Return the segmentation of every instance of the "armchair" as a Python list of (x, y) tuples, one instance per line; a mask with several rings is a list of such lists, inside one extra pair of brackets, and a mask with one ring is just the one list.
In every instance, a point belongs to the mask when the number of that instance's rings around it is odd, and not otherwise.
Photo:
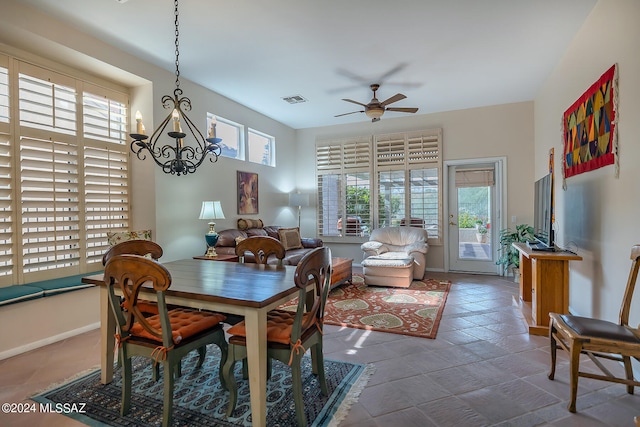
[[(389, 277), (402, 277), (401, 284), (395, 286), (408, 286), (414, 278), (420, 280), (424, 276), (426, 264), (426, 253), (428, 252), (427, 231), (421, 228), (402, 226), (398, 227), (384, 227), (373, 230), (370, 236), (370, 240), (360, 246), (367, 257), (362, 264), (366, 282), (385, 285), (387, 283), (378, 283), (377, 276), (383, 276), (387, 282)], [(397, 273), (389, 272), (392, 267)], [(394, 285), (392, 279), (390, 285)]]

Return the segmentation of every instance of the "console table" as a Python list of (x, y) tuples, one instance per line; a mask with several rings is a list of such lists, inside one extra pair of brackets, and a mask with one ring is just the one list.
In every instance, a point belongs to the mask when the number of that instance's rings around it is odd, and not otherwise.
[(570, 252), (560, 251), (553, 252), (537, 251), (532, 250), (524, 243), (512, 243), (519, 252), (520, 256), (520, 274), (519, 305), (529, 326), (529, 333), (535, 335), (548, 335), (549, 327), (549, 312), (568, 314), (569, 296), (569, 260), (582, 260), (582, 257)]

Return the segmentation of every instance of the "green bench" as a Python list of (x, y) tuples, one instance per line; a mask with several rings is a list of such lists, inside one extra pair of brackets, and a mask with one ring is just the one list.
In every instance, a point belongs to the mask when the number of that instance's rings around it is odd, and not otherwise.
[(21, 285), (13, 285), (6, 287), (0, 287), (0, 306), (6, 305), (18, 302), (30, 300), (58, 294), (89, 287), (93, 287), (94, 285), (82, 283), (80, 280), (88, 274), (77, 275), (47, 280)]

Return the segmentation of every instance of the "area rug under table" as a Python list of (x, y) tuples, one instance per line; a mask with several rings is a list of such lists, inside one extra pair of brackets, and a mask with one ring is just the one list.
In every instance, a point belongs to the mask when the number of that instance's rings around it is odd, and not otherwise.
[[(156, 382), (151, 381), (151, 364), (148, 358), (135, 357), (133, 361), (133, 395), (131, 411), (127, 416), (120, 416), (121, 388), (121, 373), (119, 368), (115, 368), (114, 379), (110, 384), (101, 384), (99, 369), (33, 397), (36, 402), (53, 404), (60, 403), (79, 409), (84, 404), (85, 413), (70, 412), (66, 415), (91, 426), (158, 426), (162, 424), (163, 384), (162, 378)], [(207, 346), (207, 359), (201, 369), (194, 370), (197, 359), (197, 352), (193, 352), (182, 360), (182, 376), (175, 381), (174, 398), (173, 425), (194, 427), (215, 426), (251, 426), (251, 419), (248, 380), (242, 380), (241, 363), (236, 364), (236, 378), (238, 385), (238, 403), (232, 417), (225, 418), (229, 395), (221, 386), (218, 377), (219, 349), (215, 346)], [(325, 369), (329, 392), (329, 396), (323, 396), (316, 378), (311, 372), (311, 359), (306, 355), (302, 363), (305, 414), (309, 426), (321, 426), (336, 425), (348, 412), (350, 406), (357, 398), (372, 372), (372, 366), (325, 359)], [(290, 379), (290, 367), (277, 361), (273, 361), (272, 376), (267, 382), (267, 426), (296, 426), (296, 421)]]
[(351, 284), (346, 284), (333, 289), (329, 295), (324, 322), (327, 324), (407, 335), (434, 339), (436, 335), (451, 283), (432, 279), (416, 280), (407, 288), (368, 286), (364, 283), (364, 278), (360, 275), (354, 275)]

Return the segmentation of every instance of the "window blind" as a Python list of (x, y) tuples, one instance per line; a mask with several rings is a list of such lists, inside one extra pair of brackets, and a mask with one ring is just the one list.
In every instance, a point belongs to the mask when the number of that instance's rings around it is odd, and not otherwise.
[[(110, 89), (44, 68), (0, 55), (0, 286), (34, 281), (99, 270), (102, 255), (107, 248), (106, 231), (129, 230), (130, 212), (128, 147), (126, 141), (128, 98), (127, 92)], [(8, 98), (11, 93), (16, 93), (15, 99)]]

